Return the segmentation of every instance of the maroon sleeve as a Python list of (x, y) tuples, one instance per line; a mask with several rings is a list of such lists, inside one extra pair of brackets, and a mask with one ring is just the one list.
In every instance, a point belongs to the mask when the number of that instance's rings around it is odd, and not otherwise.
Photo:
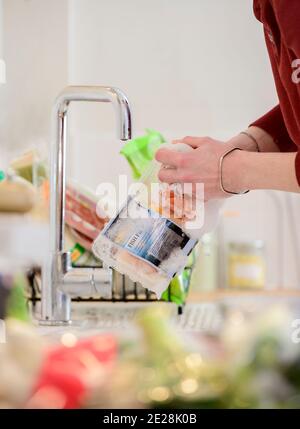
[(286, 128), (280, 107), (278, 104), (277, 106), (260, 118), (251, 124), (250, 126), (255, 126), (262, 129), (268, 133), (272, 137), (274, 141), (282, 152), (297, 152), (297, 146), (293, 142), (290, 137)]
[[(257, 18), (264, 24), (267, 44), (277, 86), (280, 103), (269, 112), (262, 117), (251, 124), (265, 130), (274, 140), (281, 152), (297, 152), (295, 159), (296, 176), (300, 186), (300, 149), (299, 138), (295, 139), (295, 135), (299, 136), (299, 130), (298, 126), (300, 119), (300, 108), (299, 104), (300, 96), (300, 84), (295, 87), (291, 87), (291, 66), (290, 61), (283, 61), (281, 64), (281, 73), (279, 73), (278, 66), (278, 62), (275, 57), (274, 44), (281, 43), (277, 47), (277, 51), (282, 50), (287, 58), (300, 58), (300, 13), (299, 0), (268, 0), (254, 0), (254, 12)], [(292, 106), (293, 117), (288, 128), (296, 143), (293, 143), (287, 130), (287, 126)], [(282, 80), (289, 79), (289, 85), (284, 85)], [(294, 115), (298, 115), (297, 124), (294, 123)], [(286, 101), (289, 105), (289, 109), (285, 110), (285, 105)], [(282, 112), (284, 112), (285, 122)]]
[(284, 39), (286, 45), (296, 54), (296, 58), (299, 58), (300, 48), (300, 37), (299, 39), (300, 32), (299, 21), (300, 17), (299, 0), (288, 0), (288, 7), (286, 0), (272, 0), (274, 12), (281, 34)]
[(300, 152), (299, 150), (296, 156), (295, 163), (296, 172), (296, 176), (300, 187)]
[[(286, 0), (273, 0), (273, 6), (278, 24), (280, 28), (281, 34), (284, 36), (285, 42), (288, 47), (294, 54), (295, 58), (300, 58), (300, 30), (299, 21), (300, 17), (299, 0), (289, 0), (288, 6)], [(298, 152), (296, 156), (295, 166), (296, 168), (296, 174), (299, 185), (300, 185), (300, 150), (298, 147)], [(297, 85), (298, 92), (298, 96), (300, 96), (299, 85)]]
[[(267, 132), (273, 139), (279, 148), (281, 152), (296, 152), (298, 148), (293, 142), (290, 137), (286, 128), (280, 107), (280, 105), (277, 106), (260, 118), (251, 124), (249, 126), (255, 126), (260, 128)], [(296, 177), (300, 186), (300, 150), (298, 150), (295, 161)]]

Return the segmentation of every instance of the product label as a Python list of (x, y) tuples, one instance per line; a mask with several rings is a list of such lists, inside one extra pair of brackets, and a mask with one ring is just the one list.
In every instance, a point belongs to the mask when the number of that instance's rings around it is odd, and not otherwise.
[[(160, 216), (155, 212), (148, 208), (143, 207), (140, 203), (133, 198), (129, 197), (124, 207), (120, 211), (118, 215), (106, 226), (102, 233), (104, 235), (116, 244), (138, 257), (157, 267), (161, 266), (162, 262), (166, 261), (174, 250), (180, 250), (181, 256), (188, 256), (198, 241), (192, 239), (177, 225), (169, 219)], [(174, 260), (171, 268), (167, 269), (167, 264), (164, 264), (164, 270), (171, 278), (176, 272), (174, 269)], [(135, 218), (129, 215), (133, 213), (139, 213)]]

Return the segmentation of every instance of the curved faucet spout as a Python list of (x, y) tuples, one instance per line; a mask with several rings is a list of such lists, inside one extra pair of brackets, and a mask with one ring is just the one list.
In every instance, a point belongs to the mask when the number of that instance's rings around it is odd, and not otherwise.
[(117, 126), (118, 138), (125, 141), (131, 138), (131, 114), (128, 100), (124, 93), (119, 88), (100, 86), (68, 86), (60, 93), (55, 102), (54, 109), (54, 114), (56, 117), (67, 113), (68, 107), (71, 102), (111, 102), (115, 108), (117, 120)]
[(53, 113), (54, 137), (51, 145), (50, 202), (50, 252), (48, 262), (43, 271), (42, 304), (42, 321), (47, 324), (65, 322), (69, 321), (69, 314), (70, 300), (61, 292), (60, 287), (63, 282), (65, 274), (72, 269), (69, 253), (64, 250), (65, 197), (65, 191), (66, 179), (65, 174), (67, 136), (67, 124), (68, 108), (71, 102), (111, 102), (115, 108), (117, 119), (117, 131), (118, 137), (122, 140), (127, 140), (131, 138), (131, 114), (128, 100), (124, 93), (117, 88), (101, 86), (69, 86), (63, 90), (57, 98), (55, 102)]

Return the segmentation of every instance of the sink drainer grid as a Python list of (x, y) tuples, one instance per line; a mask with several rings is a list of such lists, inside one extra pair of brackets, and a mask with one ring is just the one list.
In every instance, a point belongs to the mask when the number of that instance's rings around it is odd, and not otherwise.
[[(156, 302), (158, 301), (155, 294), (147, 289), (143, 288), (140, 284), (131, 281), (128, 277), (114, 271), (113, 273), (114, 279), (113, 284), (111, 289), (111, 293), (109, 297), (101, 296), (80, 296), (72, 297), (72, 301), (77, 302), (106, 302), (110, 303), (121, 302)], [(41, 298), (41, 268), (34, 267), (27, 272), (29, 287), (27, 297), (28, 301), (32, 304), (33, 308), (37, 302), (40, 302)], [(168, 302), (172, 302), (170, 288), (168, 288)], [(184, 305), (180, 305), (178, 308), (178, 314), (182, 314)], [(192, 271), (192, 267), (190, 268), (186, 268), (184, 269)]]

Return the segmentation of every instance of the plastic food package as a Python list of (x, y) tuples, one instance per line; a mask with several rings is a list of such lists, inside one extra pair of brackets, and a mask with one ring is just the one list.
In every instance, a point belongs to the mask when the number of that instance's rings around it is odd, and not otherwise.
[(108, 219), (104, 217), (102, 219), (97, 213), (97, 204), (99, 204), (97, 197), (92, 191), (87, 188), (72, 181), (68, 183), (66, 191), (66, 204), (65, 217), (66, 223), (69, 227), (76, 241), (87, 250), (91, 250), (93, 240), (97, 237), (99, 233), (103, 228)]
[[(154, 160), (142, 179), (143, 184), (133, 194), (128, 196), (127, 200), (116, 216), (109, 222), (95, 241), (93, 247), (93, 253), (109, 266), (130, 277), (132, 281), (141, 283), (146, 288), (156, 293), (158, 299), (167, 288), (171, 280), (184, 269), (189, 256), (196, 245), (200, 229), (193, 230), (187, 230), (188, 221), (194, 217), (192, 204), (185, 204), (180, 218), (178, 215), (185, 195), (178, 194), (176, 185), (159, 184), (157, 175), (161, 165)], [(166, 145), (169, 149), (181, 151), (194, 150), (186, 145)], [(152, 192), (151, 185), (156, 183), (158, 192)]]
[(76, 243), (71, 249), (71, 258), (72, 266), (75, 267), (97, 267), (101, 268), (103, 263), (94, 257), (93, 253), (87, 250), (82, 246), (80, 244)]
[(48, 176), (46, 161), (42, 160), (38, 150), (32, 149), (22, 154), (20, 157), (16, 158), (10, 162), (10, 166), (17, 175), (23, 178), (31, 183), (35, 186), (39, 186)]
[(26, 180), (13, 174), (9, 174), (5, 179), (2, 171), (2, 180), (0, 180), (0, 212), (8, 212), (25, 213), (31, 210), (34, 206), (36, 202), (37, 197), (36, 190), (33, 185)]
[[(121, 152), (126, 158), (132, 169), (132, 174), (134, 179), (139, 179), (153, 160), (155, 152), (165, 140), (158, 132), (147, 130), (147, 134), (143, 136), (133, 139), (124, 146)], [(192, 268), (186, 266), (182, 273), (172, 279), (169, 286), (160, 299), (166, 301), (174, 302), (178, 305), (183, 305), (186, 301), (189, 289), (192, 269)], [(194, 259), (194, 250), (189, 258)]]

